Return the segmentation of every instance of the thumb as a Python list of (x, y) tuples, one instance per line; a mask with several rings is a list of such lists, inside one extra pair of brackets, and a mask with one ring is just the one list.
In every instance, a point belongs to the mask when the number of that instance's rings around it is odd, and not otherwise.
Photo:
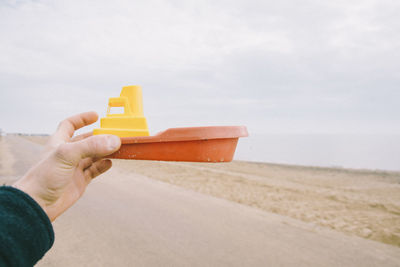
[(89, 157), (100, 158), (111, 154), (119, 149), (121, 145), (121, 141), (118, 136), (110, 135), (95, 135), (77, 142), (62, 144), (64, 145), (60, 145), (56, 151), (56, 155), (61, 158), (73, 164), (77, 164), (81, 159)]

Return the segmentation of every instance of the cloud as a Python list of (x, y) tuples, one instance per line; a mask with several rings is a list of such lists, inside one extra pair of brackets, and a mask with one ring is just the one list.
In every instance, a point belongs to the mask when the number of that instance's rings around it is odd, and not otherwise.
[(108, 97), (117, 96), (122, 85), (141, 84), (144, 90), (145, 112), (152, 131), (175, 126), (209, 124), (245, 124), (254, 132), (400, 132), (398, 98), (399, 71), (400, 21), (397, 15), (400, 10), (400, 4), (393, 1), (336, 1), (324, 2), (312, 0), (302, 2), (294, 1), (121, 1), (1, 1), (0, 6), (0, 126), (7, 131), (51, 132), (62, 117), (89, 109), (94, 109), (104, 114)]

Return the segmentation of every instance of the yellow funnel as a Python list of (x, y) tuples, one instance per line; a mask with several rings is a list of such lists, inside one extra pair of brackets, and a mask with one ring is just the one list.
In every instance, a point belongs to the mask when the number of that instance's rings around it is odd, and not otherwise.
[[(93, 135), (104, 134), (112, 134), (121, 137), (150, 136), (146, 120), (143, 114), (142, 95), (142, 90), (140, 86), (124, 86), (119, 97), (113, 98), (109, 98), (107, 113), (106, 117), (100, 119), (100, 128), (93, 131)], [(120, 114), (111, 114), (110, 111), (112, 107), (124, 107), (124, 113)]]

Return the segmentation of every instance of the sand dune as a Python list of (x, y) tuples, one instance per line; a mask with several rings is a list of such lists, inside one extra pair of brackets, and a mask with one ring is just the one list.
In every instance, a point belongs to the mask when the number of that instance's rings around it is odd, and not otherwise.
[[(339, 266), (400, 266), (400, 250), (397, 246), (399, 230), (399, 174), (391, 173), (312, 168), (241, 162), (218, 164), (173, 163), (117, 160), (111, 171), (93, 182), (82, 199), (54, 223), (56, 234), (56, 245), (37, 266), (161, 266)], [(41, 146), (16, 136), (1, 142), (0, 166), (6, 168), (8, 153), (13, 154), (15, 160), (11, 167), (12, 175), (1, 175), (0, 180), (11, 182), (24, 172), (35, 160)], [(380, 241), (367, 240), (356, 235)]]

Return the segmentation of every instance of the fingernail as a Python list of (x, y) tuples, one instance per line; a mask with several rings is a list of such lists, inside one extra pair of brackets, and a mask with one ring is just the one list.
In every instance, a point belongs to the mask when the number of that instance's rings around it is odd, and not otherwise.
[(108, 146), (110, 150), (114, 150), (118, 148), (120, 146), (120, 142), (121, 142), (119, 137), (115, 136), (112, 136), (112, 135), (108, 137)]

